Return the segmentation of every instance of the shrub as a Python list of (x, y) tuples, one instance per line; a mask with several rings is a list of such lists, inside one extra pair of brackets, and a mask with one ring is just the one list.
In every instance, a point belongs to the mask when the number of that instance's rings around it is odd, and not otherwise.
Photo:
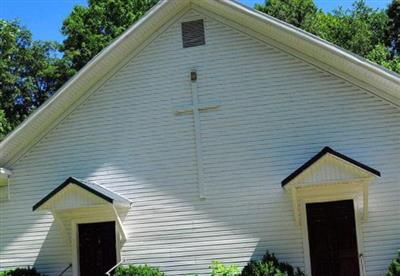
[(27, 268), (17, 268), (13, 270), (3, 271), (5, 272), (0, 272), (0, 276), (40, 276), (42, 275), (38, 272), (37, 272), (35, 268), (31, 268), (29, 267)]
[(239, 276), (240, 274), (240, 270), (238, 266), (234, 264), (230, 265), (225, 265), (222, 263), (218, 261), (213, 261), (211, 266), (209, 267), (212, 269), (211, 276)]
[(279, 262), (277, 258), (272, 254), (267, 251), (262, 260), (257, 260), (259, 261), (254, 260), (250, 261), (243, 269), (241, 275), (244, 276), (306, 276), (299, 268), (295, 269), (287, 263), (283, 262)]
[(163, 276), (166, 275), (157, 268), (152, 267), (145, 265), (141, 265), (133, 266), (135, 265), (131, 265), (127, 266), (122, 266), (117, 268), (114, 275), (117, 276)]
[(394, 259), (392, 261), (389, 266), (388, 270), (386, 274), (386, 276), (400, 276), (400, 251), (399, 249), (397, 257)]

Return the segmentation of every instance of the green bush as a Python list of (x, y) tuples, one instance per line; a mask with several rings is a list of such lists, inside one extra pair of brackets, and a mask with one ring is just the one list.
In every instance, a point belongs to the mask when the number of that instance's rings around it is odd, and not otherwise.
[(243, 269), (241, 275), (244, 276), (306, 276), (299, 268), (295, 269), (287, 263), (283, 262), (279, 262), (277, 258), (272, 254), (267, 251), (262, 260), (257, 260), (259, 261), (254, 260), (250, 261)]
[(163, 276), (166, 275), (157, 268), (152, 267), (145, 265), (136, 265), (138, 266), (132, 265), (128, 265), (130, 266), (122, 266), (117, 268), (114, 275), (117, 276)]
[(225, 265), (222, 263), (218, 261), (213, 261), (211, 266), (209, 267), (212, 269), (211, 276), (239, 276), (240, 274), (240, 270), (238, 266), (234, 264), (230, 265)]
[(397, 257), (394, 259), (392, 261), (389, 266), (388, 270), (386, 274), (386, 276), (400, 276), (400, 251), (399, 249)]
[(31, 268), (27, 267), (29, 268), (17, 268), (13, 270), (3, 271), (5, 272), (0, 272), (0, 276), (40, 276), (42, 275), (38, 272), (37, 272), (35, 268)]

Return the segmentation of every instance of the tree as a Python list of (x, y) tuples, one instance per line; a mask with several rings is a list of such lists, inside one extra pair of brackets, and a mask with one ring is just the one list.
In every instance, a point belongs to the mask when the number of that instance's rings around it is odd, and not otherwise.
[(354, 2), (352, 10), (344, 10), (341, 8), (334, 10), (333, 13), (326, 13), (319, 11), (313, 18), (308, 18), (307, 22), (303, 25), (304, 29), (326, 40), (344, 48), (352, 52), (365, 57), (376, 45), (385, 43), (385, 32), (388, 21), (388, 17), (384, 10), (376, 10), (366, 6), (364, 0)]
[(266, 0), (265, 5), (256, 5), (255, 8), (303, 29), (347, 50), (362, 56), (393, 71), (400, 73), (400, 59), (399, 55), (400, 49), (400, 0), (394, 0), (387, 10), (372, 9), (366, 5), (364, 0), (359, 0), (353, 3), (352, 9), (345, 10), (339, 7), (331, 13), (326, 13), (321, 10), (317, 10), (314, 4), (313, 0)]
[(0, 142), (4, 137), (11, 129), (11, 127), (9, 123), (6, 118), (3, 110), (0, 110)]
[(396, 55), (400, 55), (400, 0), (393, 0), (391, 4), (389, 6), (387, 12), (389, 19), (388, 23), (387, 38), (387, 45), (393, 49), (392, 52)]
[(255, 9), (268, 14), (274, 17), (284, 21), (288, 23), (298, 27), (302, 27), (306, 20), (310, 17), (314, 16), (317, 11), (317, 8), (313, 1), (314, 0), (265, 0), (265, 4), (256, 4)]
[(400, 276), (400, 250), (398, 250), (397, 257), (393, 259), (389, 266), (388, 270), (386, 274), (386, 276)]
[(58, 47), (60, 46), (53, 42), (33, 41), (30, 32), (16, 21), (12, 21), (0, 20), (0, 110), (2, 114), (0, 117), (1, 125), (0, 136), (9, 131), (16, 126), (58, 89), (69, 75), (68, 66), (63, 63), (63, 60), (58, 57)]
[(76, 6), (63, 23), (62, 33), (67, 36), (62, 46), (56, 42), (40, 41), (33, 41), (31, 33), (17, 21), (0, 20), (0, 139), (25, 119), (29, 114), (43, 103), (48, 98), (71, 76), (82, 67), (95, 55), (125, 30), (159, 0), (89, 0), (88, 7)]
[(372, 51), (370, 51), (366, 57), (368, 59), (395, 72), (400, 73), (400, 56), (393, 56), (389, 49), (386, 46), (382, 44), (378, 44)]
[(63, 49), (66, 59), (71, 62), (72, 66), (75, 70), (79, 70), (100, 51), (148, 11), (159, 0), (88, 0), (88, 7), (80, 6), (75, 6), (73, 10), (63, 23), (62, 32), (66, 37), (63, 43)]

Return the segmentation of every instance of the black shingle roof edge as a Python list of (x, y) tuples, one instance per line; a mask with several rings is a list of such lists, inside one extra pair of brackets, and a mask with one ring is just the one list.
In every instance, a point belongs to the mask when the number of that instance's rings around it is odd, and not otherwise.
[(103, 199), (110, 203), (113, 203), (114, 199), (92, 188), (87, 184), (85, 182), (74, 177), (68, 177), (64, 182), (38, 202), (32, 207), (33, 212), (34, 211), (36, 210), (55, 195), (63, 189), (68, 185), (72, 183), (73, 184), (74, 184)]
[(346, 161), (367, 171), (375, 175), (380, 176), (382, 175), (379, 171), (372, 168), (347, 156), (340, 153), (334, 150), (327, 146), (322, 149), (322, 150), (309, 160), (296, 170), (283, 180), (282, 179), (281, 186), (283, 187), (300, 174), (308, 168), (325, 155), (327, 154), (331, 154)]

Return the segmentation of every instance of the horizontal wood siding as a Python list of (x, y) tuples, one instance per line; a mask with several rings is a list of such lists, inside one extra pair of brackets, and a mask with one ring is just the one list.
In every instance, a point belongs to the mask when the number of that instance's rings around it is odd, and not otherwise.
[[(399, 110), (342, 79), (320, 70), (293, 56), (230, 27), (220, 19), (201, 11), (191, 10), (160, 35), (38, 143), (15, 165), (10, 184), (11, 201), (0, 203), (0, 269), (17, 266), (34, 265), (47, 275), (56, 275), (71, 262), (71, 250), (67, 248), (50, 213), (31, 213), (33, 205), (70, 176), (96, 182), (132, 200), (134, 205), (123, 221), (129, 237), (122, 250), (122, 258), (128, 262), (158, 266), (169, 275), (206, 274), (212, 260), (243, 265), (251, 258), (260, 257), (267, 249), (276, 253), (279, 258), (304, 268), (302, 232), (294, 223), (290, 194), (281, 189), (281, 181), (326, 145), (338, 151), (381, 171), (383, 175), (369, 189), (369, 221), (363, 224), (364, 252), (368, 275), (382, 275), (400, 245), (399, 171), (400, 155), (400, 114)], [(175, 106), (191, 103), (189, 73), (191, 68), (197, 68), (199, 102), (218, 98), (222, 102), (219, 109), (201, 113), (201, 134), (207, 193), (206, 200), (200, 200), (197, 183), (193, 115), (174, 115)], [(182, 48), (181, 21), (204, 19), (206, 44), (198, 47)]]

